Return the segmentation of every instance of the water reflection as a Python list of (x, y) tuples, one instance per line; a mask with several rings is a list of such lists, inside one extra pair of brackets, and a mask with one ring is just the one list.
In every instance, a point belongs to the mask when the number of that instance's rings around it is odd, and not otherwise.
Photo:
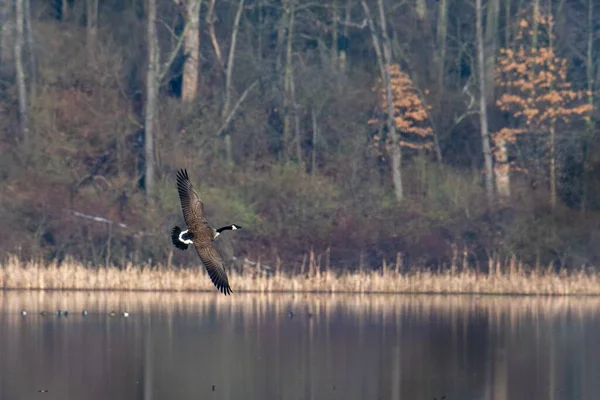
[[(599, 368), (600, 299), (592, 298), (354, 295), (237, 294), (233, 296), (190, 293), (20, 292), (0, 292), (0, 399), (108, 399), (441, 399), (580, 399), (596, 399), (600, 391)], [(53, 313), (58, 309), (70, 311), (69, 317), (58, 317)], [(124, 318), (121, 312), (128, 311), (132, 316)], [(85, 308), (90, 313), (85, 317), (80, 314)]]

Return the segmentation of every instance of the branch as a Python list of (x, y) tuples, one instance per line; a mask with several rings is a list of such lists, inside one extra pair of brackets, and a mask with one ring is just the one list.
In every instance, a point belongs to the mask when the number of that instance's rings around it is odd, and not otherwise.
[(229, 107), (231, 92), (231, 85), (232, 75), (237, 38), (238, 31), (244, 4), (244, 0), (239, 0), (239, 3), (234, 22), (233, 29), (231, 36), (231, 40), (227, 64), (226, 68), (225, 100), (223, 109), (224, 113), (229, 111)]
[(361, 4), (365, 13), (367, 22), (371, 33), (373, 44), (376, 54), (382, 78), (384, 77), (385, 73), (385, 69), (383, 63), (381, 49), (379, 39), (377, 36), (377, 32), (374, 23), (370, 10), (365, 0), (361, 0)]
[(395, 4), (391, 7), (391, 12), (393, 12), (397, 10), (399, 8), (405, 5), (406, 5), (407, 1), (406, 0), (402, 0)]
[(206, 18), (206, 21), (209, 27), (209, 35), (212, 44), (215, 51), (218, 62), (221, 67), (224, 72), (225, 68), (223, 61), (220, 48), (218, 43), (216, 37), (214, 29), (214, 23), (215, 19), (213, 17), (215, 2), (217, 0), (211, 0), (209, 6)]
[(473, 95), (470, 90), (473, 79), (473, 75), (471, 75), (462, 90), (463, 94), (467, 95), (469, 102), (466, 109), (464, 113), (459, 116), (454, 116), (454, 123), (452, 129), (465, 119), (470, 116), (478, 114), (480, 112), (474, 107), (477, 103), (474, 93)]
[[(158, 71), (158, 82), (161, 82), (168, 71), (171, 65), (174, 61), (178, 54), (184, 42), (185, 37), (190, 27), (189, 18), (185, 25), (184, 29), (179, 38), (175, 47), (171, 52), (169, 59), (163, 65), (164, 71)], [(194, 0), (199, 1), (201, 0)]]
[(231, 121), (237, 110), (249, 93), (258, 83), (260, 79), (257, 79), (244, 91), (236, 103), (223, 124), (220, 128), (215, 135), (215, 136), (219, 136), (227, 127)]
[(103, 217), (86, 214), (76, 211), (68, 209), (63, 209), (66, 211), (70, 213), (74, 216), (84, 219), (90, 220), (96, 222), (102, 223), (110, 225), (116, 224), (119, 228), (130, 230), (130, 228), (126, 225), (122, 223), (118, 223)]
[(161, 19), (157, 19), (157, 22), (161, 24), (169, 33), (173, 38), (176, 37), (177, 37), (177, 35), (174, 29), (170, 27), (168, 23)]
[(344, 26), (354, 27), (362, 30), (363, 29), (367, 27), (368, 23), (367, 19), (365, 18), (359, 23), (343, 20), (339, 17), (334, 18), (334, 22), (335, 21), (341, 25)]

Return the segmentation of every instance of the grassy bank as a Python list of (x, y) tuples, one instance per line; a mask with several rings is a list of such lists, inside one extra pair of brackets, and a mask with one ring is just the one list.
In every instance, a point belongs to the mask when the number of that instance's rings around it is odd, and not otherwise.
[[(268, 276), (247, 265), (241, 273), (234, 271), (228, 273), (233, 292), (311, 292), (346, 293), (446, 293), (570, 295), (575, 294), (600, 295), (600, 274), (585, 271), (556, 273), (541, 269), (529, 270), (516, 266), (512, 268), (491, 270), (507, 272), (479, 273), (472, 270), (451, 270), (441, 273), (417, 269), (407, 273), (386, 270), (339, 273), (329, 270), (300, 275), (292, 275), (276, 272)], [(130, 265), (123, 269), (112, 267), (90, 268), (74, 262), (50, 263), (23, 262), (12, 256), (0, 269), (0, 288), (8, 289), (55, 290), (114, 290), (137, 291), (211, 291), (215, 290), (203, 268), (191, 269), (179, 269), (159, 267), (134, 267)]]

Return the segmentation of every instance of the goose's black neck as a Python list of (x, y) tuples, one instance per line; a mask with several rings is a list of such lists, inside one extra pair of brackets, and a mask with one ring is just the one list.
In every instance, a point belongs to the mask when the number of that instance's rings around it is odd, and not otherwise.
[(231, 225), (226, 226), (216, 229), (217, 234), (218, 233), (220, 233), (226, 230), (234, 230), (241, 229), (241, 227), (235, 224), (233, 224)]

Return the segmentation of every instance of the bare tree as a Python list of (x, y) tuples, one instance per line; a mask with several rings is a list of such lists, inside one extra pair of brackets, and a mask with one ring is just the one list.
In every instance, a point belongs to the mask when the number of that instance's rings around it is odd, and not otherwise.
[[(550, 201), (551, 207), (554, 211), (557, 201), (557, 175), (556, 170), (557, 166), (556, 153), (556, 124), (557, 118), (552, 117), (550, 123), (549, 129), (550, 137)], [(553, 34), (552, 30), (553, 25), (548, 25), (548, 47), (552, 50), (554, 46), (553, 39)], [(551, 86), (554, 87), (554, 81)]]
[(375, 50), (382, 79), (385, 88), (386, 98), (387, 126), (391, 141), (392, 176), (395, 193), (397, 201), (401, 201), (404, 197), (403, 192), (401, 168), (401, 152), (398, 135), (396, 131), (394, 115), (394, 107), (392, 93), (390, 73), (391, 55), (391, 45), (387, 32), (385, 11), (383, 4), (383, 0), (378, 0), (379, 19), (382, 41), (378, 37), (374, 21), (369, 8), (365, 0), (361, 0), (361, 4), (365, 13), (371, 33), (373, 44)]
[(480, 112), (479, 114), (482, 143), (482, 147), (485, 163), (485, 181), (486, 193), (489, 204), (493, 201), (493, 168), (487, 117), (486, 86), (486, 70), (484, 50), (484, 39), (482, 23), (482, 0), (476, 0), (476, 26), (477, 48), (477, 59), (480, 88), (480, 96), (479, 100)]
[(340, 68), (341, 71), (345, 71), (347, 62), (347, 45), (349, 32), (349, 28), (351, 23), (351, 12), (352, 0), (346, 0), (345, 8), (345, 13), (343, 31), (343, 42), (341, 47), (338, 42), (333, 44), (338, 48), (339, 53), (338, 56)]
[(61, 19), (62, 21), (66, 21), (69, 15), (69, 1), (67, 0), (62, 0), (61, 3)]
[(88, 53), (88, 62), (90, 65), (95, 61), (96, 43), (97, 34), (98, 12), (98, 0), (86, 0), (86, 45)]
[[(600, 79), (600, 60), (595, 60), (594, 55), (596, 46), (595, 41), (598, 36), (598, 32), (595, 26), (594, 7), (596, 2), (593, 0), (587, 0), (587, 22), (586, 31), (587, 35), (586, 52), (585, 58), (586, 62), (586, 72), (588, 99), (588, 103), (594, 110), (595, 102), (595, 93), (597, 93), (598, 86)], [(584, 211), (587, 205), (588, 187), (587, 179), (592, 169), (589, 154), (589, 146), (594, 134), (594, 124), (592, 119), (588, 119), (586, 133), (583, 139), (583, 146), (584, 150), (583, 159), (583, 189), (581, 205), (581, 210)]]
[(148, 199), (153, 195), (155, 162), (154, 159), (154, 133), (155, 121), (157, 117), (157, 109), (159, 78), (159, 59), (158, 40), (156, 28), (156, 19), (157, 11), (156, 0), (148, 0), (147, 19), (147, 42), (148, 50), (147, 71), (146, 92), (145, 129), (145, 188)]
[(31, 5), (30, 7), (31, 0), (25, 0), (24, 5), (24, 14), (25, 30), (25, 34), (27, 45), (27, 53), (29, 57), (29, 83), (30, 101), (34, 101), (37, 91), (37, 65), (35, 56), (33, 34), (32, 28), (31, 11)]
[(188, 102), (192, 101), (196, 99), (198, 83), (199, 63), (199, 41), (200, 9), (202, 0), (186, 0), (185, 9), (187, 21), (189, 28), (185, 36), (184, 43), (184, 53), (186, 57), (183, 68), (182, 85), (182, 92), (181, 96), (183, 101)]
[(538, 44), (538, 31), (540, 12), (540, 0), (533, 0), (533, 22), (532, 20), (533, 25), (532, 29), (533, 33), (532, 38), (532, 49), (533, 49), (537, 48)]
[(333, 0), (331, 7), (332, 11), (332, 25), (331, 29), (332, 39), (332, 48), (331, 57), (333, 68), (337, 67), (339, 57), (338, 50), (338, 37), (339, 7), (338, 0)]
[(284, 107), (283, 140), (284, 158), (288, 158), (289, 149), (288, 147), (291, 143), (291, 118), (293, 115), (294, 121), (294, 128), (296, 147), (296, 158), (299, 163), (301, 160), (301, 141), (300, 136), (298, 108), (295, 95), (295, 90), (293, 64), (293, 40), (295, 24), (295, 1), (287, 1), (285, 4), (285, 14), (289, 16), (288, 22), (285, 65), (284, 74)]
[(222, 69), (225, 70), (223, 59), (220, 47), (217, 40), (214, 28), (214, 24), (215, 20), (214, 13), (215, 0), (210, 0), (206, 18), (206, 22), (208, 26), (209, 32), (209, 36), (214, 49), (217, 60)]
[(16, 32), (14, 48), (15, 56), (15, 66), (17, 82), (18, 93), (19, 115), (23, 140), (28, 141), (29, 130), (26, 87), (24, 67), (22, 58), (23, 54), (24, 32), (24, 0), (16, 0), (15, 14), (16, 22)]
[[(294, 23), (294, 0), (285, 0), (281, 2), (284, 9), (284, 15), (289, 17), (287, 21), (287, 35), (285, 67), (284, 71), (283, 116), (283, 127), (282, 138), (283, 160), (288, 161), (288, 147), (291, 141), (290, 114), (290, 102), (290, 83), (292, 71), (292, 39)], [(284, 24), (280, 24), (280, 29), (281, 37), (283, 37), (283, 28)]]
[(441, 99), (445, 82), (445, 71), (447, 34), (448, 12), (448, 0), (440, 0), (438, 6), (437, 42), (438, 52), (437, 57), (438, 55), (438, 77), (437, 81), (438, 85), (438, 99)]
[(484, 55), (486, 87), (485, 86), (487, 103), (492, 103), (494, 100), (494, 88), (495, 64), (495, 59), (497, 43), (498, 24), (500, 9), (500, 0), (489, 0), (487, 4), (486, 24), (484, 44)]
[[(285, 12), (282, 12), (279, 20), (277, 25), (276, 42), (276, 51), (277, 51), (275, 63), (275, 71), (278, 73), (281, 69), (282, 57), (282, 53), (280, 49), (282, 48), (285, 38), (285, 29), (286, 23), (290, 21)], [(282, 0), (281, 2), (283, 10), (287, 10), (289, 1), (292, 0)]]
[(318, 130), (317, 117), (315, 111), (313, 107), (311, 107), (312, 134), (312, 148), (311, 171), (311, 175), (314, 176), (316, 169), (316, 145), (318, 138)]
[[(222, 112), (223, 119), (227, 118), (230, 112), (232, 85), (233, 68), (235, 57), (235, 52), (237, 40), (237, 36), (242, 13), (244, 8), (244, 0), (240, 0), (238, 6), (234, 21), (228, 58), (226, 70), (225, 97)], [(229, 163), (233, 163), (231, 136), (228, 129), (225, 132), (224, 140), (226, 149), (226, 158)]]
[(179, 37), (177, 42), (164, 62), (161, 61), (160, 51), (156, 26), (157, 20), (157, 0), (148, 0), (147, 7), (147, 45), (148, 51), (147, 68), (145, 121), (144, 125), (145, 133), (144, 138), (145, 146), (144, 150), (145, 158), (145, 186), (147, 198), (151, 200), (153, 193), (154, 185), (155, 163), (155, 153), (154, 142), (156, 123), (158, 116), (158, 100), (159, 88), (161, 83), (168, 72), (170, 67), (181, 49), (187, 34), (190, 29), (190, 24), (187, 20), (183, 31)]
[(14, 51), (14, 13), (13, 0), (2, 0), (0, 4), (1, 31), (0, 44), (0, 61), (6, 65), (13, 63)]
[(504, 0), (504, 9), (505, 13), (504, 18), (504, 47), (507, 48), (511, 48), (511, 28), (512, 24), (511, 11), (512, 0)]
[(427, 7), (426, 0), (415, 0), (415, 12), (419, 20), (424, 21), (427, 17)]

